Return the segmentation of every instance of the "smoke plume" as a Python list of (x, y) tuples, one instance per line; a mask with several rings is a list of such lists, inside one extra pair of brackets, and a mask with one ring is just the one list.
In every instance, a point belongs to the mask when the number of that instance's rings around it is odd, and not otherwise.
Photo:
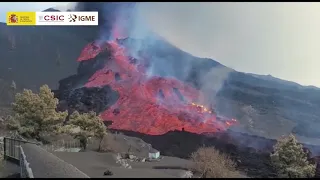
[(162, 37), (154, 32), (147, 20), (148, 12), (151, 10), (147, 3), (128, 3), (112, 2), (108, 3), (96, 2), (81, 2), (76, 5), (76, 10), (81, 11), (99, 11), (99, 34), (96, 40), (101, 42), (111, 40), (129, 38), (134, 40), (126, 44), (131, 56), (139, 60), (145, 58), (146, 55), (150, 61), (147, 71), (148, 75), (151, 76), (174, 77), (183, 81), (189, 81), (192, 79), (198, 83), (198, 87), (206, 95), (203, 97), (199, 97), (199, 103), (203, 103), (210, 106), (215, 97), (222, 87), (229, 74), (233, 70), (213, 61), (209, 63), (200, 58), (197, 58), (188, 53), (187, 53), (172, 45)]

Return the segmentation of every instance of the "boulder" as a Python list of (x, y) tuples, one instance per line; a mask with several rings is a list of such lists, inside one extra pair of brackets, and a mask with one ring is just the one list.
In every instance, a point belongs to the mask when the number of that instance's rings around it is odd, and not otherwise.
[(136, 159), (136, 156), (130, 154), (128, 157), (130, 157), (128, 158), (132, 160)]
[(107, 170), (104, 172), (104, 176), (112, 176), (113, 174), (113, 172), (109, 170)]

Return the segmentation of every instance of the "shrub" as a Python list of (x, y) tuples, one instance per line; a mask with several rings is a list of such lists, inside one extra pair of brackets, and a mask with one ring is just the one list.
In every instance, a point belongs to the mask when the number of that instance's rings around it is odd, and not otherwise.
[(201, 147), (203, 148), (199, 148), (196, 152), (192, 153), (191, 158), (194, 163), (194, 171), (200, 173), (202, 178), (227, 178), (238, 177), (239, 173), (235, 171), (235, 163), (226, 155), (220, 152), (214, 148), (212, 147)]
[[(75, 138), (78, 138), (83, 148), (86, 149), (87, 143), (87, 139), (90, 137), (96, 137), (100, 138), (100, 144), (102, 139), (105, 134), (106, 136), (106, 128), (102, 120), (99, 116), (97, 116), (95, 112), (92, 112), (80, 114), (80, 113), (76, 111), (71, 114), (67, 125), (69, 127), (67, 128), (71, 134), (75, 135)], [(99, 147), (100, 150), (100, 145)]]
[(316, 165), (309, 162), (308, 163), (307, 157), (307, 153), (303, 151), (303, 148), (301, 144), (300, 145), (294, 135), (290, 134), (289, 136), (280, 138), (276, 144), (274, 146), (274, 151), (271, 155), (272, 164), (277, 171), (279, 176), (280, 177), (295, 178), (299, 178), (312, 177), (315, 175)]
[(19, 134), (28, 137), (32, 138), (41, 139), (40, 134), (44, 132), (58, 132), (61, 126), (67, 115), (67, 112), (57, 112), (56, 110), (58, 102), (58, 98), (54, 98), (54, 94), (52, 93), (50, 89), (47, 85), (41, 86), (38, 94), (34, 93), (30, 90), (25, 89), (22, 93), (17, 93), (15, 96), (15, 101), (12, 105), (14, 114), (13, 116), (9, 118), (8, 124), (8, 128), (12, 130), (17, 130)]

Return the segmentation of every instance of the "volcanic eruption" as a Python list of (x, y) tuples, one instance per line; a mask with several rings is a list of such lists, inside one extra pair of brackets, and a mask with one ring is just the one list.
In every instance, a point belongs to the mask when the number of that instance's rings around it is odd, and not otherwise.
[(114, 26), (111, 40), (95, 42), (89, 43), (82, 51), (77, 61), (81, 62), (86, 61), (91, 61), (100, 54), (109, 51), (111, 55), (105, 61), (103, 67), (95, 72), (84, 85), (87, 88), (108, 86), (119, 93), (119, 97), (117, 101), (107, 109), (100, 113), (103, 120), (108, 121), (113, 121), (109, 128), (135, 131), (152, 135), (158, 135), (167, 133), (168, 131), (181, 130), (199, 134), (204, 133), (211, 133), (226, 130), (228, 127), (238, 122), (234, 119), (231, 120), (218, 118), (213, 109), (200, 104), (197, 99), (203, 99), (203, 93), (190, 85), (171, 77), (162, 77), (148, 74), (148, 62), (152, 61), (152, 56), (146, 54), (142, 55), (137, 59), (132, 55), (129, 47), (126, 47), (124, 42), (129, 41), (123, 34), (119, 32), (119, 27)]

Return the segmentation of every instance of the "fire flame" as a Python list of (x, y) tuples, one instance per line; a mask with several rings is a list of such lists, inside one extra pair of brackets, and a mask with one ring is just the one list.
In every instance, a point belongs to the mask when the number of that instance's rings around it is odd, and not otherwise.
[(203, 113), (207, 113), (206, 112), (211, 114), (213, 112), (211, 111), (203, 105), (198, 104), (194, 103), (191, 103), (191, 105), (197, 107), (198, 110), (199, 108), (199, 112)]

